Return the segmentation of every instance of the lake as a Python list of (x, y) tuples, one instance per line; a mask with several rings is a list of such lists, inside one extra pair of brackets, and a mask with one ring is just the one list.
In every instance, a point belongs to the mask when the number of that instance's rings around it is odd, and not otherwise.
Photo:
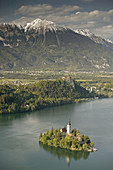
[[(59, 170), (76, 170), (74, 169), (81, 170), (85, 169), (90, 170), (113, 170), (113, 99), (103, 99), (101, 100), (97, 100), (80, 104), (72, 104), (63, 106), (48, 108), (30, 113), (25, 113), (1, 116), (0, 117), (0, 170)], [(93, 142), (98, 150), (97, 152), (74, 152), (63, 149), (49, 147), (45, 145), (39, 144), (38, 138), (41, 132), (43, 133), (52, 128), (56, 128), (63, 127), (67, 125), (69, 118), (73, 129), (74, 128), (79, 129), (81, 134), (88, 135)]]

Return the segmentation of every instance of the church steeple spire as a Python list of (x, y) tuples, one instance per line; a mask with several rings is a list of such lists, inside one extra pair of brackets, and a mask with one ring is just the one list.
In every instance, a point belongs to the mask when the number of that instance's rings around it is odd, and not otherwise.
[(70, 120), (68, 120), (68, 125), (71, 125)]

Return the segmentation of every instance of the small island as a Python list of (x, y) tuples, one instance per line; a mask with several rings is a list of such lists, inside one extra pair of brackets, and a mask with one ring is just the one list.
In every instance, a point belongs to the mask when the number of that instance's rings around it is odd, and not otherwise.
[(42, 133), (40, 133), (39, 140), (41, 142), (44, 144), (58, 148), (63, 148), (68, 149), (74, 151), (87, 151), (92, 152), (90, 151), (95, 151), (98, 149), (94, 148), (94, 143), (92, 142), (91, 141), (89, 137), (87, 136), (83, 136), (85, 135), (80, 134), (79, 130), (73, 129), (72, 131), (71, 129), (71, 125), (70, 121), (68, 121), (67, 128), (67, 130), (65, 127), (60, 129), (61, 128), (57, 129), (53, 129), (53, 127), (50, 131), (46, 131), (46, 133), (42, 135)]

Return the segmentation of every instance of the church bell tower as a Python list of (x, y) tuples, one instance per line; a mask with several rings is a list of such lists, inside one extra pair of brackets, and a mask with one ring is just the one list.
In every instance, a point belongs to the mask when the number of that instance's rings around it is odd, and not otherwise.
[(71, 132), (71, 125), (70, 120), (68, 120), (67, 129), (67, 133), (70, 134)]

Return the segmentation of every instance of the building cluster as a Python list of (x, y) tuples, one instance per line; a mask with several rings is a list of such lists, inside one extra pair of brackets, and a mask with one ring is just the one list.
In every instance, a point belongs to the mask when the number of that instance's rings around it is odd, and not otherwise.
[(105, 90), (113, 92), (113, 88), (108, 88), (108, 89), (104, 87), (100, 88), (97, 88), (96, 86), (92, 86), (90, 87), (86, 87), (86, 91), (87, 89), (91, 94), (94, 90), (96, 92), (107, 91)]
[(68, 76), (66, 77), (67, 76), (62, 76), (62, 80), (66, 80), (68, 85), (71, 85), (75, 90), (75, 86), (74, 79), (71, 79), (73, 78)]
[(72, 78), (68, 76), (62, 76), (62, 80), (72, 81), (71, 80)]

